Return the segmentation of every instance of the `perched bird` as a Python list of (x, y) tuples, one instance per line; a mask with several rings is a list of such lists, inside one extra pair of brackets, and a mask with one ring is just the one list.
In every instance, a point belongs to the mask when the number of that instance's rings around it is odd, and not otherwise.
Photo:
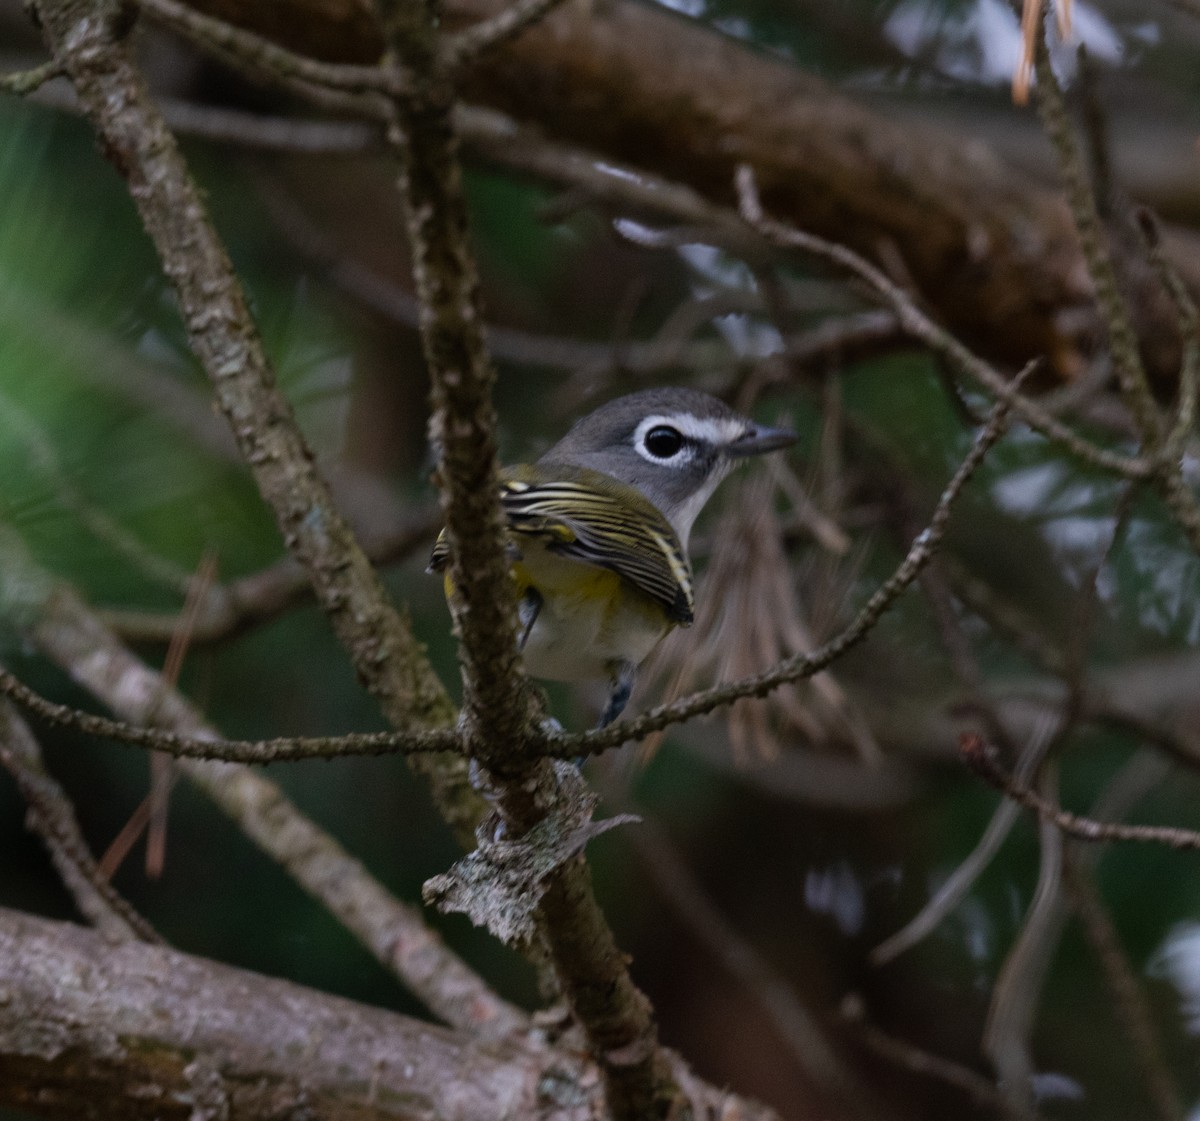
[[(518, 595), (522, 647), (528, 672), (543, 679), (567, 681), (607, 678), (612, 688), (598, 726), (616, 720), (630, 697), (638, 665), (673, 627), (690, 625), (694, 615), (693, 577), (687, 551), (692, 524), (717, 486), (740, 460), (790, 445), (797, 437), (791, 431), (760, 426), (706, 393), (686, 388), (659, 388), (619, 397), (583, 417), (538, 461), (501, 470), (501, 498), (509, 529), (512, 572)], [(455, 592), (449, 573), (449, 545), (443, 530), (434, 548), (428, 571), (444, 573), (447, 599)]]

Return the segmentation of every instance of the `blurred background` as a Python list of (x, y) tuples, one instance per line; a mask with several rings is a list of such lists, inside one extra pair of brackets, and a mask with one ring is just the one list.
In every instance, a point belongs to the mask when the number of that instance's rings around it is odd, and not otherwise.
[[(957, 734), (978, 723), (980, 697), (1005, 721), (1010, 745), (1050, 744), (1061, 802), (1084, 813), (1098, 802), (1135, 820), (1199, 828), (1200, 562), (1158, 502), (1018, 428), (993, 453), (958, 506), (941, 565), (827, 676), (587, 764), (608, 813), (633, 809), (647, 824), (609, 832), (590, 847), (600, 898), (661, 1018), (662, 1036), (711, 1080), (773, 1104), (786, 1118), (1004, 1116), (981, 1040), (1006, 999), (1028, 999), (1036, 1111), (1053, 1119), (1200, 1116), (1200, 865), (1197, 854), (1122, 844), (1075, 854), (1081, 886), (1057, 888), (1060, 911), (1029, 930), (1049, 842), (1029, 815), (1017, 815), (926, 936), (884, 961), (871, 953), (915, 917), (979, 845), (1002, 800), (957, 760)], [(983, 401), (897, 332), (857, 286), (802, 261), (761, 263), (472, 157), (466, 182), (498, 377), (504, 460), (533, 459), (593, 404), (642, 385), (695, 384), (802, 434), (786, 461), (755, 464), (725, 484), (696, 530), (701, 619), (660, 651), (635, 696), (634, 708), (754, 670), (836, 633), (896, 565), (969, 446)], [(154, 666), (165, 656), (154, 625), (179, 609), (188, 577), (211, 552), (226, 584), (281, 559), (281, 540), (227, 434), (126, 192), (57, 82), (30, 99), (0, 98), (0, 515), (44, 567), (107, 613)], [(392, 162), (344, 128), (305, 152), (199, 137), (182, 127), (182, 145), (248, 291), (280, 378), (343, 504), (368, 541), (399, 537), (383, 573), (450, 688), (459, 681), (440, 583), (422, 572), (436, 528), (426, 433), (426, 387)], [(991, 149), (1031, 183), (1055, 184), (1054, 158), (1031, 110), (1013, 107), (1009, 86), (1019, 54), (1018, 19), (1002, 0), (677, 0), (675, 13), (813, 74), (895, 122), (936, 126)], [(148, 878), (140, 844), (121, 863), (114, 882), (177, 948), (410, 1013), (421, 1010), (357, 943), (195, 791), (180, 783), (172, 795), (164, 874)], [(1092, 59), (1091, 102), (1103, 114), (1113, 184), (1185, 231), (1200, 225), (1200, 19), (1181, 2), (1073, 4), (1074, 35)], [(382, 727), (318, 610), (302, 599), (266, 619), (191, 643), (181, 686), (227, 735), (249, 738)], [(272, 767), (290, 797), (405, 900), (458, 856), (457, 844), (400, 758)], [(74, 797), (87, 839), (103, 854), (147, 794), (148, 762), (142, 753), (39, 727), (49, 767)], [(175, 106), (307, 118), (306, 107), (234, 74), (162, 31), (137, 31), (152, 86)], [(0, 775), (0, 904), (54, 917), (76, 917), (6, 775)], [(530, 1006), (539, 999), (531, 969), (463, 919), (428, 918), (503, 994)], [(1090, 884), (1148, 1008), (1154, 1040), (1136, 1039), (1079, 909)], [(90, 700), (7, 631), (0, 638), (3, 662), (44, 694), (87, 707)], [(18, 0), (0, 0), (0, 68), (10, 72), (44, 57)], [(1062, 720), (1066, 679), (1117, 700), (1142, 721)], [(550, 706), (568, 728), (589, 726), (602, 700), (595, 692), (550, 686)], [(1105, 420), (1104, 371), (1090, 382), (1090, 434), (1128, 449), (1128, 428)], [(847, 344), (797, 358), (816, 331), (853, 328)], [(1062, 51), (1061, 76), (1078, 91), (1076, 55)], [(1020, 966), (1023, 931), (1045, 960)]]

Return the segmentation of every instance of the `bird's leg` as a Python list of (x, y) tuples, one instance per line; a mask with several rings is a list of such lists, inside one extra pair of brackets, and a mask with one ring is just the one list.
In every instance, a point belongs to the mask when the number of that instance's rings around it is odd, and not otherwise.
[(518, 644), (519, 649), (523, 650), (527, 642), (533, 627), (539, 615), (544, 601), (542, 595), (531, 585), (522, 595), (518, 604), (518, 616), (521, 628)]
[(635, 680), (637, 667), (632, 662), (624, 661), (611, 664), (610, 668), (613, 673), (609, 698), (597, 724), (598, 729), (606, 727), (619, 717), (629, 701)]

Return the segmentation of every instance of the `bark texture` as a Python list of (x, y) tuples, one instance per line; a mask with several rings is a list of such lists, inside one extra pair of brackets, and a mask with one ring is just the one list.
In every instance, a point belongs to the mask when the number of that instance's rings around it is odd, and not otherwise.
[(0, 909), (0, 1104), (46, 1117), (137, 1119), (260, 1118), (394, 1118), (451, 1121), (502, 1118), (582, 1120), (599, 1116), (599, 1080), (574, 1058), (510, 1043), (481, 1044), (435, 1026), (157, 946), (128, 942), (113, 944), (94, 931)]

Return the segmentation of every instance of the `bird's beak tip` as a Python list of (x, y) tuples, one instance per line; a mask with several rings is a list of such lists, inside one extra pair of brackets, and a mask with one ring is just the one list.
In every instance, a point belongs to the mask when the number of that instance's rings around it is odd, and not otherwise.
[(746, 457), (763, 454), (792, 445), (798, 440), (798, 434), (788, 429), (755, 426), (744, 433), (727, 447), (728, 454), (735, 457)]

